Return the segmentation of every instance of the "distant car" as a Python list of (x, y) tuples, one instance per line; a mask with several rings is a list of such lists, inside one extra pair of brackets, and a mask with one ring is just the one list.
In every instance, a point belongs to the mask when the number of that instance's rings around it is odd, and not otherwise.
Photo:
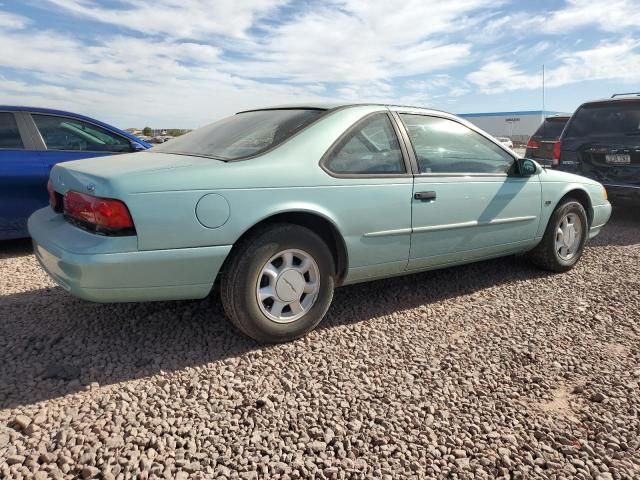
[(607, 99), (587, 102), (578, 108), (565, 128), (557, 148), (558, 169), (591, 178), (605, 185), (612, 198), (632, 200), (640, 203), (640, 94), (623, 94)]
[(447, 113), (428, 109), (367, 104), (330, 106), (319, 105), (279, 107), (242, 112), (179, 137), (143, 153), (57, 165), (51, 172), (51, 206), (35, 212), (28, 222), (38, 260), (56, 282), (73, 294), (92, 301), (113, 302), (204, 298), (219, 277), (222, 303), (229, 318), (239, 329), (259, 341), (276, 342), (297, 338), (315, 327), (328, 310), (336, 286), (527, 252), (536, 265), (558, 272), (572, 268), (580, 258), (586, 241), (599, 233), (612, 212), (602, 185), (590, 179), (542, 168), (533, 160), (523, 159), (472, 124)]
[(28, 236), (27, 219), (34, 211), (48, 204), (47, 182), (51, 168), (59, 162), (123, 153), (128, 153), (148, 149), (150, 145), (123, 131), (94, 119), (73, 113), (53, 109), (6, 106), (0, 106), (0, 240)]
[(513, 148), (513, 143), (511, 139), (507, 137), (496, 137), (497, 140), (504, 145), (511, 149)]
[(563, 130), (570, 118), (570, 114), (557, 114), (545, 118), (537, 130), (530, 138), (527, 144), (525, 157), (533, 159), (542, 165), (547, 166), (555, 166), (557, 161), (554, 162), (554, 148), (558, 148), (557, 143)]

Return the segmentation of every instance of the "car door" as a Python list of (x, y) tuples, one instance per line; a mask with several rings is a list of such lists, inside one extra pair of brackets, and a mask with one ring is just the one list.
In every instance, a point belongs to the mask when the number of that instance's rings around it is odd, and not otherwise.
[(92, 123), (74, 117), (48, 114), (32, 113), (31, 117), (44, 143), (46, 150), (43, 154), (43, 159), (49, 170), (57, 163), (74, 160), (130, 152), (134, 151), (131, 141), (125, 137)]
[(40, 147), (29, 133), (24, 112), (14, 112), (6, 111), (0, 113), (0, 239), (18, 238), (28, 236), (26, 224), (29, 215), (39, 208), (46, 205), (48, 201), (48, 196), (46, 188), (47, 169), (40, 156)]
[(538, 176), (519, 176), (515, 158), (505, 149), (475, 129), (452, 118), (404, 113), (400, 113), (399, 117), (412, 146), (417, 173), (415, 177), (412, 204), (412, 231), (409, 269), (419, 269), (452, 263), (460, 263), (521, 250), (533, 244), (540, 218), (541, 208), (541, 186)]

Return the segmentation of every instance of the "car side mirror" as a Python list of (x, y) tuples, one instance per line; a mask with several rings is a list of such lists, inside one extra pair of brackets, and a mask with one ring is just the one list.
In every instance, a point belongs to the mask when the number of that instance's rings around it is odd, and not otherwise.
[(530, 159), (526, 158), (519, 158), (517, 162), (518, 171), (521, 176), (526, 177), (534, 175), (539, 172), (539, 168), (536, 162)]
[(146, 150), (146, 148), (142, 145), (134, 141), (131, 141), (131, 151), (133, 152), (137, 152)]

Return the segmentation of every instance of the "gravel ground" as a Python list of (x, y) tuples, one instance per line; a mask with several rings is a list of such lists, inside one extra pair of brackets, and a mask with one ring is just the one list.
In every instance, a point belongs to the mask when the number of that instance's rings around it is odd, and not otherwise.
[(579, 266), (565, 275), (552, 275), (533, 269), (523, 259), (511, 258), (339, 289), (324, 324), (305, 338), (286, 345), (260, 346), (233, 330), (224, 319), (216, 300), (143, 304), (97, 305), (77, 300), (53, 285), (38, 267), (27, 242), (0, 243), (0, 477), (13, 478), (376, 478), (640, 478), (640, 215), (617, 212), (601, 236), (591, 242)]

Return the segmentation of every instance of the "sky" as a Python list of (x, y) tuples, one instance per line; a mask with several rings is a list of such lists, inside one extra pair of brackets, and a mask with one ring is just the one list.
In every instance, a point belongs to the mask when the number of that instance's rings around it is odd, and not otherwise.
[(433, 107), (456, 113), (534, 110), (542, 109), (542, 65), (545, 65), (545, 109), (571, 112), (584, 101), (621, 92), (640, 90), (640, 0), (401, 0), (327, 0), (323, 1), (249, 0), (0, 0), (0, 104), (41, 106), (65, 109), (92, 116), (120, 127), (195, 128), (244, 109), (288, 103), (339, 101), (357, 102), (368, 101)]

